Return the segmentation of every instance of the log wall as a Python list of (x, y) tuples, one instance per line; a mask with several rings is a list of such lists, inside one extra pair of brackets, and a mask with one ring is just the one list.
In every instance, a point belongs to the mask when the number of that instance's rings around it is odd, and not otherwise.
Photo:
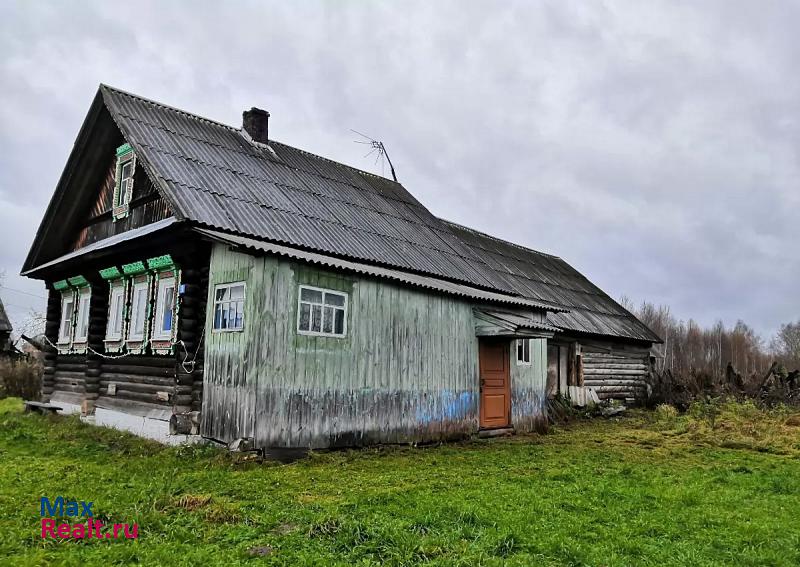
[(583, 345), (581, 351), (582, 372), (584, 385), (593, 388), (600, 399), (615, 399), (631, 401), (642, 401), (646, 396), (650, 373), (649, 353), (642, 350), (611, 348)]
[[(48, 299), (46, 309), (46, 314), (45, 335), (52, 344), (56, 344), (58, 337), (58, 332), (60, 323), (61, 303), (61, 293), (57, 291), (50, 289), (48, 295)], [(57, 353), (55, 348), (47, 344), (43, 360), (42, 395), (42, 402), (49, 402), (53, 393), (55, 385), (55, 372), (57, 364)]]
[[(203, 330), (208, 281), (209, 248), (204, 242), (189, 242), (171, 249), (160, 248), (99, 261), (97, 265), (71, 269), (70, 274), (80, 273), (90, 281), (91, 295), (88, 344), (92, 350), (103, 354), (108, 314), (109, 283), (99, 277), (97, 269), (170, 253), (180, 268), (184, 292), (179, 299), (177, 339), (173, 353), (165, 355), (131, 354), (121, 357), (116, 353), (100, 356), (89, 350), (84, 354), (58, 355), (53, 351), (45, 354), (42, 398), (47, 401), (54, 398), (82, 406), (85, 413), (92, 413), (95, 407), (118, 410), (135, 415), (165, 415), (200, 410), (202, 401), (203, 365)], [(46, 335), (54, 344), (57, 340), (61, 310), (61, 293), (50, 290), (47, 307)], [(197, 353), (196, 364), (184, 364), (187, 351), (190, 359)]]

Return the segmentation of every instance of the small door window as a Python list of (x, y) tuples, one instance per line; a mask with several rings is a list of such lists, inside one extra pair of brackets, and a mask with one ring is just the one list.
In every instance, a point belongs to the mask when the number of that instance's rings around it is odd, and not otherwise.
[(519, 339), (516, 341), (517, 361), (517, 365), (531, 365), (530, 348), (531, 339)]

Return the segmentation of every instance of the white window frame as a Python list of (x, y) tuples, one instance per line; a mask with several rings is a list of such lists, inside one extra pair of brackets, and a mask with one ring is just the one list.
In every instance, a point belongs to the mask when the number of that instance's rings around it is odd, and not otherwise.
[[(62, 293), (60, 322), (58, 340), (58, 345), (67, 345), (71, 343), (73, 333), (75, 308), (76, 304), (76, 295), (74, 290), (70, 290)], [(69, 315), (66, 313), (67, 301), (70, 305)], [(65, 329), (65, 321), (67, 324)]]
[[(343, 338), (347, 336), (348, 328), (348, 318), (349, 294), (342, 291), (306, 285), (298, 285), (297, 308), (297, 323), (296, 325), (297, 333), (301, 335), (338, 338)], [(334, 333), (328, 333), (321, 331), (304, 330), (300, 328), (301, 320), (301, 308), (303, 303), (322, 306), (322, 320), (320, 324), (320, 329), (324, 329), (325, 294), (337, 295), (344, 297), (344, 303), (343, 307), (335, 306), (328, 306), (337, 309), (343, 309), (343, 332), (340, 334)], [(302, 291), (305, 289), (322, 292), (323, 296), (322, 303), (309, 302), (302, 300)], [(310, 314), (309, 324), (312, 325), (313, 317), (313, 308)]]
[[(78, 290), (76, 294), (76, 311), (77, 313), (75, 325), (75, 330), (73, 342), (78, 343), (84, 343), (88, 341), (91, 297), (91, 288), (87, 287)], [(81, 327), (84, 327), (85, 333), (81, 334)]]
[[(156, 307), (153, 318), (153, 331), (152, 336), (153, 340), (162, 341), (172, 340), (175, 332), (175, 328), (177, 321), (175, 310), (178, 295), (177, 284), (177, 277), (173, 276), (169, 276), (158, 280), (158, 284), (156, 300)], [(167, 296), (166, 291), (170, 285), (172, 288), (172, 296), (173, 300), (171, 309), (172, 317), (172, 322), (170, 330), (166, 331), (163, 330), (164, 314), (164, 309)]]
[[(119, 176), (117, 197), (117, 201), (113, 206), (120, 207), (129, 204), (132, 194), (132, 187), (135, 174), (135, 160), (132, 152), (119, 158)], [(130, 175), (126, 177), (124, 175), (125, 168), (130, 164)]]
[[(142, 282), (134, 283), (132, 287), (131, 296), (131, 304), (128, 331), (128, 341), (143, 341), (147, 332), (148, 324), (148, 308), (150, 301), (149, 293), (150, 283), (149, 279)], [(142, 325), (142, 330), (141, 334), (134, 332), (138, 322), (137, 317), (139, 313), (136, 309), (137, 292), (143, 288), (145, 291), (145, 298), (143, 311), (140, 316), (143, 318)]]
[[(526, 338), (524, 339), (517, 339), (515, 343), (515, 354), (518, 367), (519, 366), (531, 366), (531, 339)], [(522, 358), (520, 358), (520, 347), (522, 347)]]
[[(109, 296), (109, 310), (107, 323), (106, 336), (106, 341), (117, 341), (122, 340), (125, 330), (125, 286), (124, 281), (116, 284), (111, 285)], [(117, 296), (119, 299), (119, 311), (114, 311), (114, 303)], [(119, 322), (120, 329), (118, 333), (113, 332), (117, 322)]]
[[(211, 319), (212, 333), (241, 332), (244, 330), (245, 322), (245, 311), (247, 295), (247, 286), (245, 281), (238, 281), (229, 283), (215, 284), (213, 292), (213, 306), (211, 310)], [(217, 306), (224, 303), (233, 303), (230, 299), (217, 300), (218, 291), (235, 287), (242, 287), (242, 312), (241, 325), (238, 327), (219, 328), (215, 327), (216, 320)]]

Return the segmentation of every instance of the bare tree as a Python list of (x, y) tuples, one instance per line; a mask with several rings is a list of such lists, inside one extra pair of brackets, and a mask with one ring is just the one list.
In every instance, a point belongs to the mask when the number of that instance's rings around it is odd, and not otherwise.
[(800, 366), (800, 319), (796, 322), (782, 325), (778, 332), (771, 342), (771, 348), (774, 354), (785, 364)]

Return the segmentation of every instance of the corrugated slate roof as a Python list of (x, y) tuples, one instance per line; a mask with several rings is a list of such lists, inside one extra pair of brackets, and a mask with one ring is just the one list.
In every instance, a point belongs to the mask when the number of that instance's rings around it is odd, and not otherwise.
[(568, 312), (548, 312), (548, 322), (558, 328), (595, 334), (618, 336), (660, 342), (660, 338), (630, 313), (561, 258), (535, 251), (447, 221), (442, 221), (448, 225), (461, 240), (471, 247), (475, 255), (481, 258), (485, 264), (489, 265), (521, 295), (568, 308)]
[(442, 278), (495, 292), (514, 295), (543, 304), (578, 311), (574, 318), (565, 313), (556, 325), (573, 330), (647, 340), (659, 340), (653, 333), (563, 261), (541, 254), (453, 225), (435, 217), (400, 184), (271, 140), (268, 146), (252, 142), (237, 129), (103, 85), (101, 91), (106, 107), (178, 217), (216, 229), (341, 257)]
[[(560, 309), (521, 296), (502, 294), (427, 276), (342, 259), (272, 243), (257, 239), (196, 227), (197, 232), (217, 241), (246, 249), (264, 252), (306, 262), (396, 281), (415, 287), (438, 291), (447, 294), (470, 298), (483, 302), (490, 302), (537, 309)], [(516, 315), (516, 320), (528, 322), (530, 318)], [(550, 329), (545, 324), (535, 328)]]

